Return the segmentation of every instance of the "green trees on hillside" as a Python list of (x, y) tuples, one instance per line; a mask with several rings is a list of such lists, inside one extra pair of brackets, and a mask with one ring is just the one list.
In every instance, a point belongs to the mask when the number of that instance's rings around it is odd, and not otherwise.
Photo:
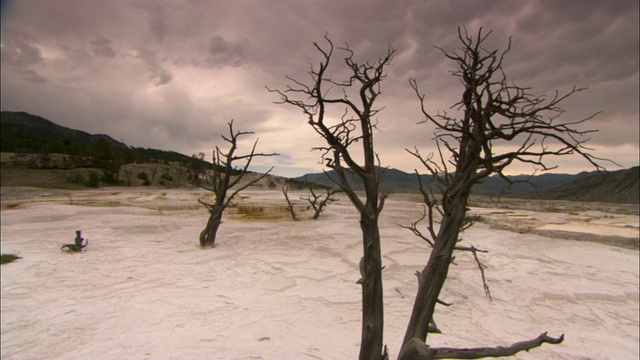
[(187, 175), (188, 181), (194, 185), (199, 186), (201, 185), (205, 177), (208, 166), (205, 160), (205, 155), (202, 151), (197, 154), (193, 154), (190, 161), (187, 166)]
[(79, 166), (93, 166), (91, 159), (97, 151), (104, 157), (98, 161), (104, 161), (108, 151), (113, 159), (120, 161), (121, 165), (132, 163), (176, 163), (189, 164), (192, 159), (188, 156), (172, 151), (135, 147), (129, 147), (105, 135), (93, 135), (80, 131), (59, 126), (45, 119), (25, 113), (17, 113), (2, 111), (1, 115), (0, 130), (0, 151), (11, 153), (44, 155), (56, 153), (66, 155), (68, 161), (65, 165), (57, 164), (57, 166), (71, 168)]
[(6, 152), (32, 154), (57, 153), (80, 156), (86, 156), (91, 152), (92, 144), (86, 143), (82, 143), (76, 140), (60, 136), (52, 136), (49, 132), (23, 125), (15, 124), (3, 124), (1, 128), (0, 137), (0, 151)]
[(96, 167), (102, 170), (102, 181), (109, 184), (118, 184), (120, 173), (120, 168), (123, 162), (119, 156), (115, 155), (107, 141), (103, 139), (98, 139), (93, 150), (93, 162)]

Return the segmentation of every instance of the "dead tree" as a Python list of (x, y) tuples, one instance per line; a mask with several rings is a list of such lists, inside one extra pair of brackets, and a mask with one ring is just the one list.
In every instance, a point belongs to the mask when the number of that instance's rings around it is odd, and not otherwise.
[[(583, 136), (592, 131), (581, 131), (576, 127), (596, 115), (574, 121), (562, 119), (563, 111), (558, 105), (566, 98), (583, 90), (575, 87), (564, 94), (556, 93), (550, 98), (529, 94), (530, 89), (517, 86), (508, 81), (503, 71), (503, 59), (509, 48), (504, 52), (484, 50), (484, 42), (491, 33), (484, 34), (480, 28), (475, 38), (464, 29), (459, 29), (460, 48), (452, 53), (442, 50), (445, 56), (456, 63), (457, 69), (453, 74), (463, 85), (462, 98), (452, 107), (459, 115), (450, 115), (445, 112), (431, 113), (425, 109), (425, 96), (419, 90), (416, 80), (409, 80), (420, 101), (425, 123), (430, 123), (436, 127), (435, 138), (437, 153), (424, 157), (416, 149), (408, 151), (418, 158), (435, 180), (441, 194), (437, 196), (423, 191), (427, 212), (429, 235), (433, 248), (427, 264), (421, 272), (416, 298), (399, 357), (402, 360), (415, 359), (471, 359), (489, 357), (510, 356), (546, 343), (557, 344), (563, 341), (563, 336), (551, 337), (544, 333), (535, 338), (505, 346), (481, 348), (433, 348), (426, 344), (429, 324), (432, 319), (439, 295), (444, 285), (460, 233), (464, 229), (468, 202), (472, 186), (491, 175), (496, 174), (508, 181), (504, 171), (515, 162), (530, 164), (543, 170), (553, 168), (545, 163), (548, 156), (580, 155), (597, 169), (601, 169), (597, 158), (588, 153)], [(438, 225), (434, 220), (434, 213), (442, 214)], [(501, 148), (504, 143), (511, 146)]]
[[(201, 233), (199, 239), (200, 246), (204, 248), (215, 246), (217, 232), (222, 220), (223, 211), (228, 207), (232, 207), (236, 205), (232, 201), (239, 192), (255, 184), (269, 174), (271, 169), (265, 173), (241, 185), (240, 182), (247, 173), (252, 160), (256, 157), (265, 157), (279, 155), (275, 153), (256, 153), (257, 139), (254, 143), (250, 153), (242, 155), (236, 155), (238, 143), (238, 138), (245, 135), (253, 134), (253, 132), (234, 131), (233, 126), (233, 119), (228, 123), (229, 131), (229, 137), (222, 135), (223, 140), (229, 144), (229, 149), (225, 152), (216, 146), (213, 152), (212, 169), (210, 180), (210, 184), (202, 184), (201, 187), (213, 193), (214, 201), (210, 203), (201, 200), (197, 200), (206, 207), (210, 215), (205, 228)], [(246, 161), (241, 169), (236, 169), (233, 164), (238, 161)]]
[(66, 244), (61, 247), (61, 250), (71, 252), (78, 252), (83, 251), (83, 250), (88, 244), (88, 239), (85, 240), (81, 235), (81, 230), (76, 230), (76, 237), (74, 240), (74, 244)]
[[(437, 236), (435, 231), (433, 211), (435, 206), (437, 210), (441, 210), (433, 203), (434, 196), (433, 192), (427, 192), (421, 182), (419, 187), (423, 196), (423, 200), (426, 205), (421, 217), (408, 226), (400, 224), (400, 227), (410, 230), (413, 234), (426, 242), (430, 248), (434, 247), (434, 240)], [(477, 248), (473, 245), (468, 246), (456, 245), (454, 248), (455, 251), (463, 251), (470, 252), (474, 258), (480, 272), (484, 290), (487, 297), (492, 300), (491, 292), (486, 280), (485, 273), (486, 266), (479, 260), (478, 253), (487, 253), (487, 251)], [(460, 232), (461, 233), (475, 224), (478, 216), (467, 216)], [(427, 228), (430, 234), (426, 235), (419, 229), (418, 225), (428, 218)], [(458, 237), (458, 243), (462, 241), (462, 238)], [(455, 264), (453, 255), (451, 264)], [(418, 277), (420, 277), (421, 272), (417, 272)], [(428, 207), (429, 213), (426, 212)], [(420, 175), (417, 173), (419, 179)]]
[(325, 206), (332, 202), (338, 201), (338, 199), (331, 196), (341, 191), (337, 189), (327, 189), (325, 195), (320, 194), (316, 194), (311, 186), (309, 186), (310, 196), (300, 196), (300, 199), (308, 201), (314, 210), (313, 220), (317, 220), (323, 211)]
[[(321, 61), (317, 67), (312, 66), (309, 74), (311, 79), (309, 85), (288, 76), (292, 84), (283, 91), (271, 89), (282, 97), (280, 102), (298, 107), (305, 113), (312, 128), (326, 141), (326, 146), (314, 148), (322, 152), (322, 161), (337, 174), (336, 184), (347, 196), (360, 214), (360, 225), (362, 232), (363, 249), (362, 314), (362, 333), (359, 359), (374, 360), (387, 358), (386, 347), (383, 351), (383, 291), (381, 273), (382, 268), (378, 217), (383, 208), (385, 195), (381, 191), (382, 178), (376, 173), (377, 155), (374, 151), (373, 132), (376, 125), (375, 116), (382, 110), (373, 106), (380, 93), (380, 83), (385, 77), (384, 69), (390, 62), (396, 50), (389, 48), (386, 55), (375, 62), (357, 63), (353, 57), (353, 52), (348, 46), (338, 49), (345, 53), (344, 63), (348, 69), (349, 77), (343, 81), (334, 80), (327, 72), (335, 51), (333, 43), (325, 36), (327, 46), (314, 45), (321, 55)], [(359, 177), (364, 185), (364, 199), (357, 194), (347, 180), (348, 174)], [(332, 121), (327, 112), (334, 109), (338, 109), (338, 121)], [(352, 154), (362, 152), (363, 159), (360, 163)], [(360, 149), (354, 149), (352, 145), (361, 145)]]
[(286, 201), (287, 201), (288, 207), (288, 209), (294, 221), (299, 221), (299, 220), (296, 215), (294, 208), (294, 204), (291, 201), (288, 195), (288, 187), (282, 186), (282, 191)]

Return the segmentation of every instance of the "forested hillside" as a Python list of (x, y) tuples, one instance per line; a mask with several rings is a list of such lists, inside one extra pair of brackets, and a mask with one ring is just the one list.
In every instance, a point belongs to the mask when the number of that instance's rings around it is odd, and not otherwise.
[(131, 147), (106, 135), (100, 134), (94, 135), (81, 131), (60, 126), (44, 118), (23, 112), (12, 112), (2, 111), (0, 115), (1, 137), (0, 148), (1, 152), (32, 154), (44, 154), (57, 153), (80, 157), (94, 157), (97, 152), (104, 151), (104, 147), (108, 147), (113, 156), (124, 163), (147, 162), (162, 162), (169, 163), (174, 162), (190, 163), (193, 157), (171, 151)]

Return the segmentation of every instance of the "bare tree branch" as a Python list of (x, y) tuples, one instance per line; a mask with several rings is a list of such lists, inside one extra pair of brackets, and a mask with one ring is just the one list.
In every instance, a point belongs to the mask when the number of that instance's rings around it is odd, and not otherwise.
[[(410, 225), (409, 226), (400, 224), (398, 225), (402, 228), (410, 230), (415, 235), (423, 240), (432, 248), (434, 247), (434, 243), (437, 239), (436, 231), (433, 224), (433, 212), (427, 213), (427, 208), (431, 209), (431, 207), (425, 206), (421, 217)], [(486, 279), (485, 272), (486, 266), (480, 261), (477, 253), (488, 253), (488, 251), (479, 249), (472, 245), (470, 246), (464, 246), (456, 245), (453, 250), (460, 251), (471, 252), (480, 272), (484, 290), (487, 297), (492, 301), (491, 292)], [(421, 232), (418, 228), (418, 224), (422, 222), (426, 217), (429, 222), (428, 229), (430, 233), (430, 237), (428, 237)], [(462, 227), (460, 231), (463, 231), (474, 224), (474, 219), (469, 219), (467, 225)], [(418, 277), (420, 278), (420, 272), (418, 272)], [(458, 242), (462, 240), (459, 238)]]
[(448, 348), (444, 347), (436, 348), (431, 348), (423, 342), (416, 338), (412, 338), (403, 348), (399, 358), (406, 360), (423, 360), (446, 359), (477, 359), (489, 357), (503, 357), (512, 356), (522, 351), (528, 351), (545, 343), (552, 344), (560, 344), (564, 339), (564, 334), (557, 338), (549, 337), (546, 332), (533, 339), (517, 342), (509, 346), (504, 347), (500, 346), (494, 347), (466, 348)]
[[(354, 54), (348, 45), (335, 49), (333, 42), (325, 35), (326, 46), (313, 43), (321, 55), (321, 62), (309, 70), (310, 82), (306, 83), (289, 78), (293, 85), (288, 86), (285, 90), (268, 90), (281, 96), (279, 103), (292, 105), (301, 109), (307, 117), (307, 121), (317, 134), (325, 140), (326, 145), (315, 149), (322, 151), (322, 162), (336, 173), (338, 186), (346, 195), (360, 214), (360, 226), (362, 231), (364, 259), (362, 283), (363, 295), (363, 316), (360, 360), (374, 360), (387, 358), (382, 336), (383, 324), (383, 313), (380, 241), (378, 217), (383, 208), (386, 195), (381, 190), (381, 179), (377, 172), (377, 156), (374, 150), (373, 139), (373, 131), (376, 127), (375, 117), (383, 108), (375, 108), (375, 103), (381, 93), (380, 84), (386, 76), (385, 69), (395, 53), (395, 49), (389, 48), (386, 55), (374, 62), (359, 63), (354, 60)], [(336, 49), (344, 53), (344, 64), (348, 70), (349, 75), (346, 80), (335, 80), (327, 73)], [(359, 196), (349, 183), (349, 176), (358, 177), (364, 185), (364, 199)], [(339, 121), (332, 121), (336, 116), (326, 115), (330, 111), (339, 112)], [(354, 158), (354, 154), (363, 154), (362, 162)], [(357, 145), (359, 149), (353, 149)]]
[(332, 202), (339, 201), (339, 198), (334, 198), (331, 196), (337, 193), (342, 192), (342, 190), (326, 189), (326, 195), (316, 194), (313, 189), (310, 185), (308, 186), (311, 196), (305, 196), (301, 195), (299, 199), (305, 200), (310, 203), (311, 207), (315, 210), (312, 219), (316, 220), (324, 210), (325, 206)]

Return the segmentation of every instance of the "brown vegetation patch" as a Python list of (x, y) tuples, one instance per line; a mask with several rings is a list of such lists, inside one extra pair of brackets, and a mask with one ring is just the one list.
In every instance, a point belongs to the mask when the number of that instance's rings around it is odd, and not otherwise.
[(287, 206), (281, 205), (239, 205), (233, 208), (236, 214), (241, 215), (245, 219), (249, 220), (254, 219), (258, 219), (265, 220), (274, 219), (289, 218), (290, 216)]
[(18, 203), (3, 203), (2, 206), (3, 209), (14, 209), (20, 206), (20, 204)]
[(598, 243), (611, 246), (614, 246), (626, 249), (636, 250), (640, 250), (640, 243), (637, 239), (618, 236), (607, 236), (595, 234), (556, 230), (534, 230), (529, 233), (531, 233), (546, 237), (558, 239), (580, 241), (585, 241)]

